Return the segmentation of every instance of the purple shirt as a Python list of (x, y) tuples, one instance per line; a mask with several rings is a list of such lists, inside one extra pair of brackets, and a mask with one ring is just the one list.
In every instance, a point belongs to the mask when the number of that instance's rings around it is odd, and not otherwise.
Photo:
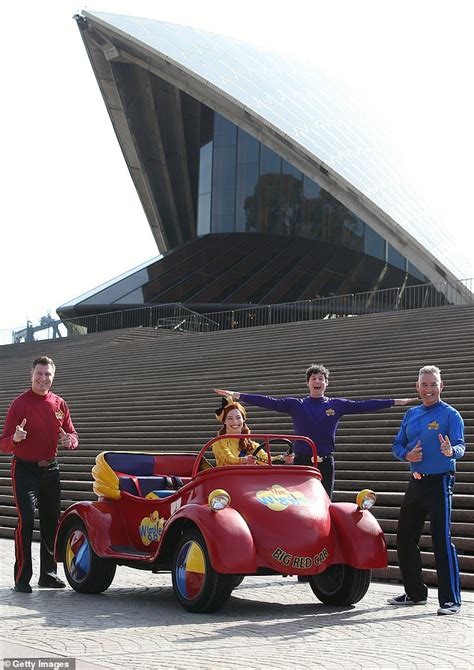
[[(376, 399), (355, 401), (343, 398), (329, 398), (324, 396), (320, 398), (313, 398), (309, 396), (302, 398), (290, 397), (278, 399), (261, 395), (240, 393), (240, 398), (244, 403), (283, 413), (289, 414), (292, 418), (295, 434), (311, 438), (316, 443), (318, 456), (325, 456), (332, 453), (335, 448), (335, 437), (340, 418), (346, 414), (358, 414), (386, 409), (394, 405), (394, 399)], [(311, 448), (306, 443), (296, 442), (293, 452), (304, 455), (311, 455)]]

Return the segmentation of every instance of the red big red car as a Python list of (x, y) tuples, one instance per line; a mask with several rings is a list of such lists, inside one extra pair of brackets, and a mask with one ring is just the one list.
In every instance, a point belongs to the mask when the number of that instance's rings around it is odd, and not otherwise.
[(105, 452), (98, 455), (92, 472), (98, 501), (74, 503), (62, 516), (56, 536), (56, 559), (63, 562), (67, 579), (72, 588), (81, 593), (100, 593), (112, 584), (117, 564), (149, 570), (153, 572), (171, 571), (174, 591), (182, 606), (191, 612), (211, 612), (221, 608), (245, 575), (308, 575), (311, 588), (318, 599), (329, 605), (343, 605), (357, 602), (366, 594), (373, 569), (387, 566), (386, 545), (382, 530), (368, 508), (376, 496), (366, 489), (357, 496), (357, 503), (331, 503), (321, 483), (319, 472), (316, 467), (273, 464), (270, 459), (270, 444), (277, 440), (302, 440), (311, 445), (316, 463), (316, 446), (308, 438), (266, 434), (249, 436), (262, 444), (268, 459), (264, 465), (213, 467), (205, 455), (217, 438), (207, 443), (198, 455), (187, 453), (166, 453)]

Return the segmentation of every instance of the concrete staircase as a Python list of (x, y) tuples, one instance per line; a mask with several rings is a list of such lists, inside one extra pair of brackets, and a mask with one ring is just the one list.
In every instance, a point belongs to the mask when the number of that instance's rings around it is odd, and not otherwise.
[[(388, 397), (414, 397), (417, 370), (424, 364), (440, 365), (445, 385), (443, 399), (461, 411), (466, 427), (467, 454), (459, 464), (453, 507), (453, 534), (458, 551), (463, 588), (474, 588), (474, 453), (471, 447), (474, 435), (474, 305), (436, 308), (200, 334), (194, 334), (142, 328), (89, 335), (85, 337), (0, 347), (0, 367), (3, 383), (0, 392), (0, 419), (3, 423), (8, 406), (15, 396), (29, 387), (29, 368), (34, 356), (51, 355), (58, 365), (54, 390), (67, 399), (81, 442), (76, 452), (60, 452), (64, 509), (74, 501), (93, 498), (90, 471), (97, 453), (103, 450), (197, 450), (218, 430), (213, 413), (221, 400), (210, 391), (214, 387), (276, 395), (305, 395), (305, 368), (312, 362), (323, 362), (331, 371), (328, 395), (353, 398)], [(343, 418), (338, 431), (336, 457), (337, 469), (335, 501), (352, 501), (360, 488), (373, 488), (379, 497), (373, 510), (385, 531), (389, 548), (389, 568), (376, 573), (382, 579), (397, 579), (395, 537), (399, 506), (408, 480), (408, 466), (393, 459), (390, 447), (406, 408), (398, 407), (376, 413)], [(9, 456), (0, 455), (0, 536), (12, 538), (16, 520), (9, 470)], [(292, 432), (288, 416), (249, 407), (249, 424), (254, 432)], [(436, 584), (428, 523), (421, 541), (427, 583)]]

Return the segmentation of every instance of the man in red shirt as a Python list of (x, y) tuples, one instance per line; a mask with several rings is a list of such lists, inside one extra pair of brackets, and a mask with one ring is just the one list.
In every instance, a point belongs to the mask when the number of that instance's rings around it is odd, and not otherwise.
[(51, 358), (43, 356), (33, 360), (31, 375), (31, 389), (17, 397), (9, 408), (0, 440), (0, 451), (13, 454), (11, 470), (14, 500), (17, 508), (18, 522), (15, 531), (15, 543), (14, 590), (23, 593), (32, 593), (30, 582), (32, 575), (31, 546), (33, 534), (35, 508), (38, 507), (40, 528), (40, 569), (39, 586), (47, 588), (63, 588), (66, 584), (57, 577), (57, 565), (54, 559), (54, 538), (60, 514), (60, 484), (59, 467), (56, 458), (58, 445), (68, 449), (75, 449), (78, 444), (78, 437), (73, 425), (66, 402), (59, 396), (50, 391), (55, 375), (55, 364)]

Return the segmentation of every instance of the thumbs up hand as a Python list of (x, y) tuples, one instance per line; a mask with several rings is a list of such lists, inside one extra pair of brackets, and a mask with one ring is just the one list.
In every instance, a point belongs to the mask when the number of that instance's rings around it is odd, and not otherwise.
[(68, 449), (75, 449), (78, 443), (77, 436), (70, 433), (66, 433), (61, 426), (59, 429), (59, 443), (61, 447)]
[(27, 432), (24, 428), (26, 424), (26, 418), (24, 418), (20, 424), (16, 426), (14, 435), (13, 436), (13, 441), (17, 444), (23, 440), (27, 438)]
[(418, 441), (414, 448), (406, 454), (405, 459), (411, 462), (418, 462), (422, 460), (423, 458), (423, 454), (421, 445), (421, 441)]
[(60, 427), (59, 430), (59, 442), (61, 447), (65, 448), (69, 448), (70, 440), (70, 434), (66, 433), (62, 427)]

